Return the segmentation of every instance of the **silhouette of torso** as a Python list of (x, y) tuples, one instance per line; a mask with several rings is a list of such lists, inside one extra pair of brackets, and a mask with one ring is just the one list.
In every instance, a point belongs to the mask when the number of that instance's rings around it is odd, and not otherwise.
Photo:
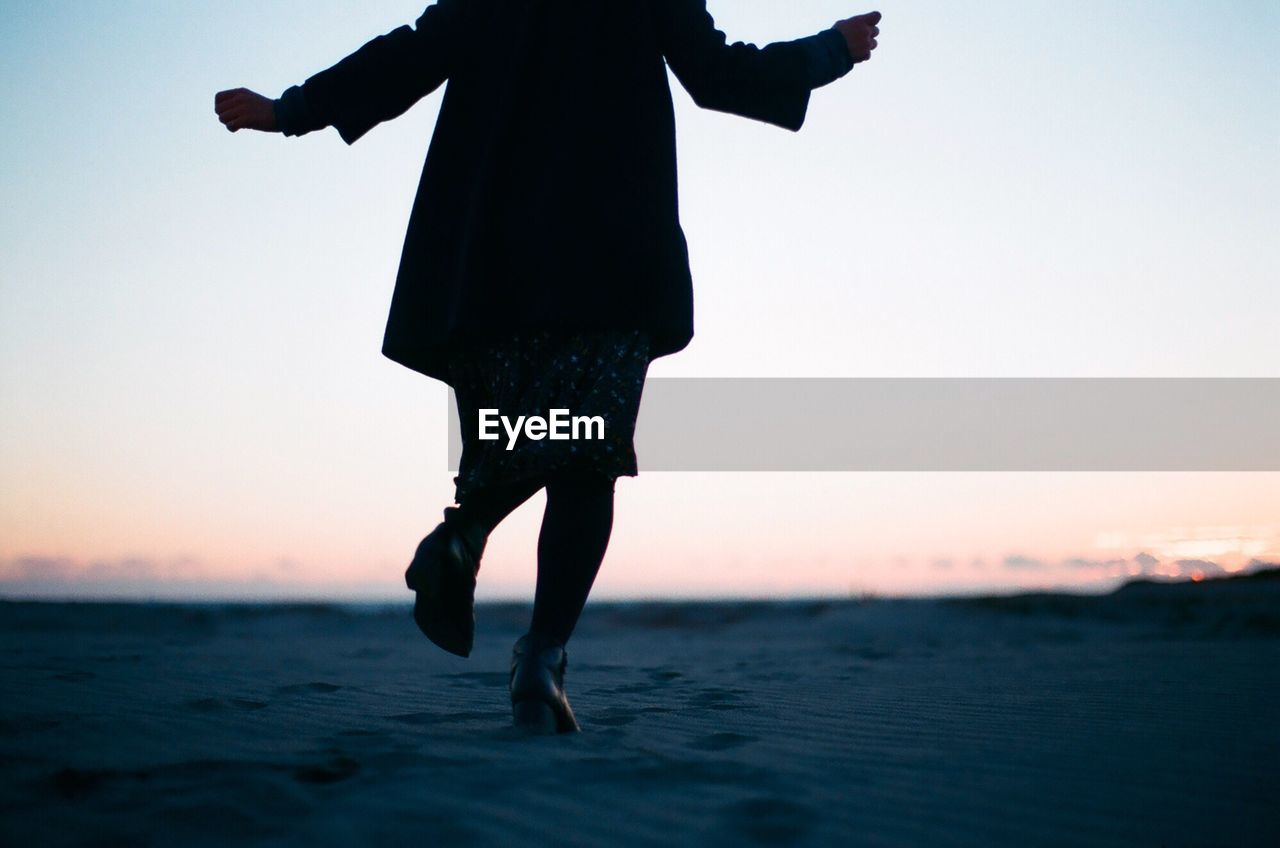
[(350, 144), (378, 123), (396, 116), (447, 80), (448, 84), (411, 214), (383, 347), (386, 356), (424, 374), (444, 378), (444, 351), (456, 342), (493, 338), (521, 329), (640, 329), (650, 334), (653, 358), (682, 349), (693, 336), (692, 290), (685, 239), (679, 223), (674, 118), (667, 72), (668, 63), (699, 105), (799, 130), (811, 90), (849, 69), (814, 71), (815, 37), (760, 47), (727, 44), (700, 0), (444, 0), (428, 8), (415, 25), (384, 35), (302, 85), (312, 128), (333, 125)]

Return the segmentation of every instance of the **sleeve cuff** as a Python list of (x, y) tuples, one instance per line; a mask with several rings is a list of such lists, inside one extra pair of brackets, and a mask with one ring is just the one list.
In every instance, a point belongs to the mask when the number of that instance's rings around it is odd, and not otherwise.
[(277, 128), (284, 136), (299, 136), (319, 128), (310, 109), (301, 86), (292, 86), (273, 102)]
[(833, 27), (816, 35), (798, 40), (804, 50), (808, 66), (810, 87), (817, 88), (833, 82), (848, 73), (854, 65), (843, 35)]
[(837, 28), (833, 27), (818, 35), (823, 42), (831, 58), (832, 63), (842, 75), (852, 69), (855, 64), (844, 36)]

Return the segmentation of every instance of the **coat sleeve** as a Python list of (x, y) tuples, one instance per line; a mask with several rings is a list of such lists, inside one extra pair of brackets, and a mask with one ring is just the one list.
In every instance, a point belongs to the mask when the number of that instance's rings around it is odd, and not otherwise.
[(770, 44), (762, 48), (743, 42), (728, 44), (726, 35), (717, 29), (704, 0), (657, 0), (657, 23), (665, 57), (671, 69), (698, 106), (762, 121), (795, 131), (803, 125), (811, 89), (820, 84), (814, 77), (814, 38)]
[(299, 135), (328, 126), (335, 127), (344, 141), (350, 145), (379, 123), (398, 117), (423, 97), (438, 88), (449, 76), (463, 43), (465, 0), (439, 0), (426, 9), (412, 27), (406, 25), (373, 39), (335, 65), (310, 77), (303, 84), (287, 90), (280, 100), (289, 108), (291, 135)]

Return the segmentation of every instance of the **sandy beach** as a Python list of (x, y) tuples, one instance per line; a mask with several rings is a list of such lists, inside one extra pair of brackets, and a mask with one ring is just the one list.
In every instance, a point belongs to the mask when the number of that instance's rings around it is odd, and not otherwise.
[(123, 844), (730, 845), (753, 844), (858, 845), (1263, 846), (1280, 835), (1280, 708), (1280, 581), (1274, 571), (1244, 579), (1173, 585), (1137, 584), (1100, 597), (1045, 595), (947, 600), (591, 604), (571, 644), (567, 688), (585, 732), (547, 739), (517, 736), (509, 727), (505, 665), (529, 611), (518, 604), (480, 607), (476, 652), (467, 661), (446, 655), (418, 635), (404, 607), (0, 603), (4, 698), (0, 707), (0, 844)]

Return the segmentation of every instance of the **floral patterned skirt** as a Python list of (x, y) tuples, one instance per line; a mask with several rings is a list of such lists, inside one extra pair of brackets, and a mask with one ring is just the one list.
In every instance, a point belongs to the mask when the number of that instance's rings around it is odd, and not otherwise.
[[(448, 376), (457, 400), (463, 447), (455, 487), (459, 504), (471, 492), (485, 487), (542, 477), (561, 468), (593, 468), (612, 479), (638, 474), (633, 436), (649, 359), (649, 338), (641, 331), (584, 331), (571, 333), (542, 330), (519, 333), (500, 341), (459, 347), (448, 356)], [(480, 409), (493, 409), (514, 424), (518, 416), (550, 418), (552, 409), (566, 409), (569, 416), (604, 419), (603, 438), (529, 439), (522, 433), (509, 451), (509, 436), (501, 423), (490, 429), (500, 435), (496, 441), (479, 439)]]

